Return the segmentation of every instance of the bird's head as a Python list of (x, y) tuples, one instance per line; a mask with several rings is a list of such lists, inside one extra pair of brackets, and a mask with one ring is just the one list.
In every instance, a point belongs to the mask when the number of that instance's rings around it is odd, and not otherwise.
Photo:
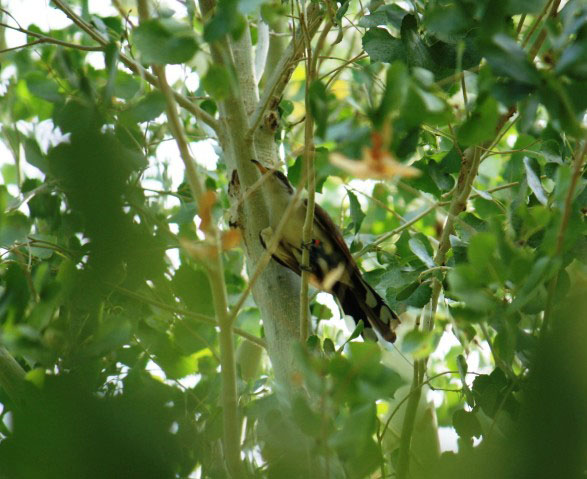
[(291, 196), (294, 192), (294, 189), (285, 175), (280, 171), (276, 169), (266, 167), (256, 160), (251, 160), (262, 175), (267, 175), (268, 179), (266, 181), (268, 189), (274, 194), (281, 194), (286, 193)]

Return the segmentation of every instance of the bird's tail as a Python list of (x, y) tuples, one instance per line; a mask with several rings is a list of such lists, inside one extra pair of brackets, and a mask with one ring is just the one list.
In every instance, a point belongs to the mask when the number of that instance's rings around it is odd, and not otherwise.
[(338, 299), (345, 314), (352, 316), (356, 324), (362, 319), (366, 328), (373, 328), (386, 340), (393, 343), (396, 338), (395, 330), (400, 322), (398, 317), (387, 305), (383, 299), (361, 276), (359, 272), (354, 272), (352, 279), (352, 287), (341, 282), (336, 283), (331, 290)]

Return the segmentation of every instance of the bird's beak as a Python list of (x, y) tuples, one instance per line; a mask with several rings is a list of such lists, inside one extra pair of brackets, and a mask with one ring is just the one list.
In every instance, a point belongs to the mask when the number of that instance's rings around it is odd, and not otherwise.
[(262, 174), (264, 174), (268, 172), (268, 169), (264, 167), (261, 163), (256, 160), (251, 160), (260, 172)]

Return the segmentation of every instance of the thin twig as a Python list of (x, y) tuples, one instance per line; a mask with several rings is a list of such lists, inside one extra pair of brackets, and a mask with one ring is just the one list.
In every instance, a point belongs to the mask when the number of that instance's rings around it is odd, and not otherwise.
[[(382, 432), (381, 433), (380, 437), (383, 438), (389, 426), (391, 421), (395, 415), (399, 410), (404, 403), (408, 400), (413, 393), (413, 391), (411, 391), (406, 395), (402, 399), (396, 406), (388, 418)], [(428, 378), (427, 380), (422, 382), (419, 386), (420, 389), (425, 385), (429, 384), (435, 379), (444, 375), (451, 374), (459, 374), (459, 371), (445, 371), (437, 374)], [(467, 374), (476, 375), (477, 373), (472, 372), (468, 372)]]
[[(359, 190), (351, 187), (347, 185), (346, 188), (367, 198), (383, 209), (384, 209), (390, 213), (402, 222), (406, 222), (407, 220), (393, 209), (386, 205), (385, 203), (369, 194)], [(341, 203), (341, 206), (344, 201), (344, 197)], [(342, 220), (341, 223), (342, 225)]]
[[(39, 41), (11, 48), (14, 49), (41, 43), (47, 43), (85, 51), (102, 51), (105, 49), (101, 46), (87, 46), (68, 42), (61, 40), (19, 27), (16, 27), (0, 22), (0, 26), (23, 33), (38, 39)], [(7, 49), (2, 52), (10, 51), (12, 49)]]
[(524, 24), (526, 17), (526, 13), (522, 14), (519, 20), (516, 30), (516, 36), (519, 36), (520, 33)]
[(438, 207), (438, 203), (435, 203), (416, 216), (402, 225), (382, 235), (370, 244), (365, 247), (353, 256), (357, 258), (373, 250), (374, 248), (388, 239), (408, 228), (433, 211)]
[(319, 81), (333, 74), (336, 74), (349, 65), (369, 56), (365, 53), (359, 53), (354, 57), (349, 60), (346, 60), (343, 64), (324, 74), (319, 77)]
[[(304, 20), (300, 24), (306, 43), (306, 74), (305, 103), (306, 115), (304, 133), (304, 175), (307, 179), (308, 198), (304, 223), (302, 233), (302, 246), (310, 244), (312, 239), (315, 205), (315, 182), (314, 159), (314, 119), (311, 111), (310, 96), (310, 86), (314, 79), (317, 59), (312, 56), (318, 54), (329, 29), (330, 21), (324, 30), (314, 53), (312, 52), (311, 41), (304, 15), (300, 11), (300, 15)], [(306, 341), (310, 328), (309, 295), (310, 260), (309, 247), (302, 247), (302, 257), (300, 299), (300, 337), (302, 342)]]
[(543, 17), (546, 15), (553, 0), (549, 0), (549, 1), (544, 7), (540, 14), (536, 17), (532, 23), (528, 32), (527, 31), (521, 45), (523, 49), (527, 44), (533, 34), (540, 23)]
[(443, 85), (454, 83), (452, 82), (460, 81), (464, 76), (467, 71), (471, 73), (475, 73), (479, 71), (480, 66), (476, 66), (466, 70), (462, 71), (451, 75), (437, 81), (435, 84), (438, 87), (445, 86)]
[[(532, 46), (529, 53), (531, 59), (534, 59), (537, 54), (542, 46), (547, 36), (547, 29), (546, 24), (542, 29), (533, 45)], [(557, 16), (558, 8), (560, 4), (560, 0), (556, 0), (552, 2), (552, 6), (549, 17), (553, 18)]]

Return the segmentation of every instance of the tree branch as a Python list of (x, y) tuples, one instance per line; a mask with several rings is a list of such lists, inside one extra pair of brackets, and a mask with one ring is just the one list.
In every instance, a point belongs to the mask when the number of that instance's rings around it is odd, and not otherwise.
[(1, 53), (16, 49), (43, 43), (52, 44), (85, 51), (102, 51), (105, 49), (101, 46), (87, 46), (68, 42), (61, 40), (19, 27), (14, 27), (4, 23), (0, 22), (0, 26), (6, 28), (23, 33), (30, 36), (38, 39), (37, 41), (28, 43), (20, 46), (3, 50)]

